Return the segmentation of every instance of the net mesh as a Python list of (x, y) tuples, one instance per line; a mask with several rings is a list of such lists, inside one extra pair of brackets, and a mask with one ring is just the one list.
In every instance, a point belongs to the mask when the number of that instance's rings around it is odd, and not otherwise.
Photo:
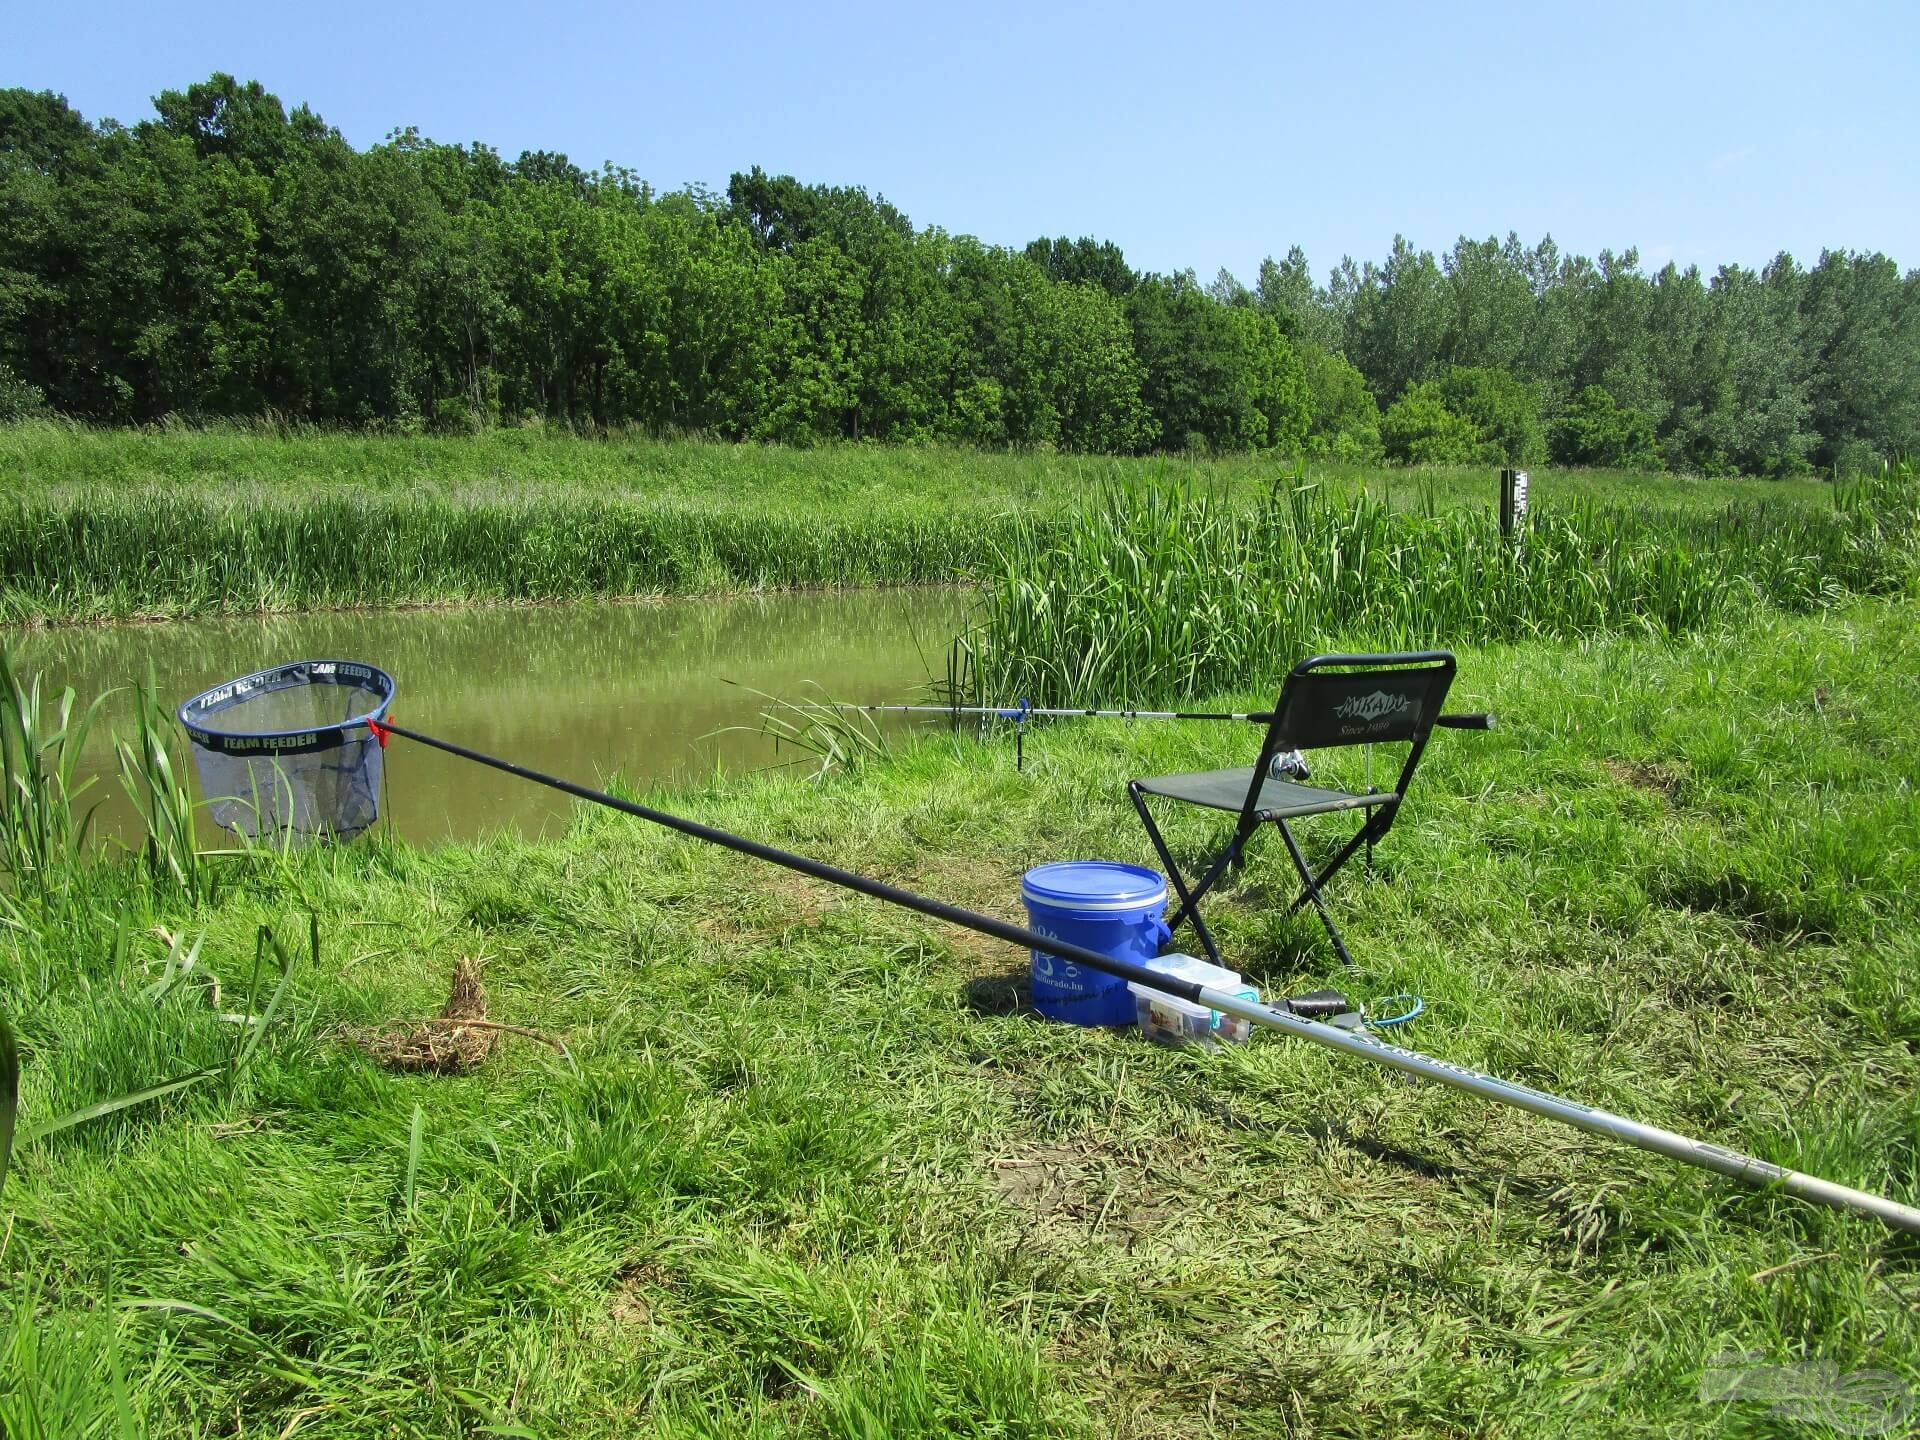
[(339, 660), (301, 660), (265, 670), (214, 687), (187, 701), (178, 713), (192, 743), (196, 765), (214, 822), (243, 836), (276, 840), (347, 839), (366, 829), (377, 818), (383, 751), (366, 722), (383, 718), (394, 691), (392, 676), (372, 666)]

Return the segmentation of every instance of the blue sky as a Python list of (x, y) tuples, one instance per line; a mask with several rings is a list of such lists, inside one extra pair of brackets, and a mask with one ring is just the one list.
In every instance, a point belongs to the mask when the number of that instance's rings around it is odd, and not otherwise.
[(224, 69), (316, 110), (362, 147), (409, 123), (435, 139), (562, 151), (588, 167), (612, 159), (667, 189), (693, 180), (722, 188), (730, 172), (752, 166), (881, 192), (917, 221), (1015, 246), (1041, 234), (1091, 235), (1119, 243), (1139, 269), (1229, 269), (1250, 283), (1262, 257), (1301, 244), (1320, 279), (1340, 257), (1383, 258), (1396, 232), (1437, 251), (1461, 235), (1552, 234), (1567, 252), (1638, 246), (1646, 263), (1761, 264), (1783, 248), (1810, 264), (1822, 247), (1885, 251), (1907, 268), (1920, 266), (1920, 108), (1912, 78), (1920, 47), (1920, 4), (1263, 6), (718, 4), (690, 5), (423, 3), (55, 5), (8, 0), (0, 84), (61, 91), (89, 118), (144, 119), (153, 95)]

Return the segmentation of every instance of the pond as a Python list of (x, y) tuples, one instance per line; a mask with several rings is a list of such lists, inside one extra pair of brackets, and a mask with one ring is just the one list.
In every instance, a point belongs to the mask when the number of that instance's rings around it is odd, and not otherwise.
[[(923, 698), (932, 679), (944, 676), (948, 645), (964, 619), (969, 595), (955, 588), (792, 593), (662, 602), (334, 613), (0, 633), (24, 678), (40, 673), (44, 693), (72, 685), (81, 704), (115, 687), (83, 754), (87, 770), (99, 777), (87, 800), (103, 799), (96, 824), (123, 837), (138, 823), (114, 771), (111, 732), (131, 733), (132, 685), (153, 667), (161, 698), (171, 708), (205, 688), (268, 665), (304, 658), (354, 659), (387, 669), (398, 683), (392, 716), (413, 728), (591, 786), (618, 773), (629, 784), (686, 779), (725, 769), (790, 766), (803, 773), (815, 758), (761, 731), (766, 698), (894, 702)], [(505, 830), (532, 837), (562, 829), (573, 802), (554, 792), (403, 741), (388, 752), (387, 811), (397, 835), (421, 844)], [(899, 732), (908, 717), (876, 716), (883, 729)], [(207, 844), (223, 835), (206, 824)]]

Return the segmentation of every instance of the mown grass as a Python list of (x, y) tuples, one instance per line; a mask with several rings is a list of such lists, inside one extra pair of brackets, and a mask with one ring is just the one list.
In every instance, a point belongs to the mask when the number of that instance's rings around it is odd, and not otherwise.
[(1064, 527), (1025, 527), (1001, 547), (977, 617), (957, 643), (950, 684), (979, 704), (1027, 696), (1037, 704), (1124, 706), (1157, 703), (1257, 677), (1278, 678), (1297, 655), (1333, 647), (1407, 649), (1472, 641), (1632, 632), (1669, 636), (1736, 622), (1764, 607), (1802, 612), (1850, 594), (1902, 593), (1920, 576), (1920, 472), (1904, 467), (1867, 482), (1835, 488), (1824, 507), (1761, 500), (1703, 512), (1558, 501), (1540, 503), (1517, 545), (1484, 508), (1424, 505), (1406, 512), (1365, 494), (1330, 492), (1301, 475), (1274, 482), (1262, 503), (1250, 506), (1174, 485), (1114, 487)]
[[(772, 588), (942, 582), (987, 570), (999, 549), (1034, 530), (1051, 537), (1113, 484), (1188, 484), (1211, 488), (1231, 506), (1254, 506), (1283, 466), (1271, 459), (1135, 460), (958, 450), (843, 447), (812, 451), (616, 436), (599, 440), (518, 429), (459, 439), (258, 430), (104, 431), (40, 422), (0, 428), (0, 623), (270, 611), (462, 601), (542, 600)], [(1656, 502), (1683, 512), (1741, 497), (1819, 498), (1821, 485), (1540, 471), (1536, 494)], [(1313, 472), (1345, 490), (1368, 490), (1390, 506), (1493, 507), (1497, 484), (1492, 470), (1364, 471)]]
[[(293, 934), (315, 913), (327, 938), (245, 1076), (111, 1116), (23, 1150), (8, 1182), (0, 1417), (10, 1434), (637, 1435), (1776, 1435), (1793, 1425), (1758, 1401), (1703, 1402), (1701, 1375), (1723, 1355), (1885, 1372), (1920, 1387), (1920, 1250), (1871, 1222), (1798, 1204), (1269, 1036), (1214, 1058), (1040, 1022), (1017, 1004), (1022, 955), (600, 811), (552, 844), (495, 840), (422, 852), (370, 843), (237, 870), (200, 906), (124, 867), (69, 902), (104, 918), (0, 930), (0, 995), (22, 1034), (24, 1123), (217, 1059), (224, 1039), (204, 997), (141, 998), (165, 945), (137, 938), (148, 923), (205, 932), (202, 964), (241, 994), (260, 922)], [(1456, 701), (1500, 714), (1491, 735), (1439, 735), (1374, 878), (1349, 872), (1335, 891), (1366, 993), (1418, 990), (1430, 1007), (1410, 1038), (1422, 1048), (1914, 1202), (1920, 1198), (1920, 990), (1914, 982), (1920, 882), (1920, 648), (1912, 602), (1872, 602), (1687, 638), (1519, 644), (1463, 651)], [(1022, 775), (1002, 739), (933, 738), (816, 787), (742, 778), (671, 796), (666, 806), (960, 902), (1016, 916), (1019, 873), (1044, 859), (1148, 856), (1122, 790), (1129, 776), (1244, 761), (1254, 736), (1236, 726), (1066, 722), (1031, 735)], [(482, 955), (495, 1017), (564, 1040), (572, 1059), (520, 1042), (465, 1077), (391, 1075), (345, 1041), (351, 1028), (433, 1013), (457, 956)], [(1272, 989), (1344, 982), (1312, 921), (1277, 919), (1285, 861), (1264, 847), (1212, 913), (1225, 950)], [(1171, 833), (1189, 851), (1210, 834), (1192, 820)]]

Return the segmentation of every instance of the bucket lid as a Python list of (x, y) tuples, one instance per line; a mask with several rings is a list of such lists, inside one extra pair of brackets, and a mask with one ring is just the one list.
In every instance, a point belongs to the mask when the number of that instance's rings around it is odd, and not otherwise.
[(1166, 901), (1165, 879), (1156, 871), (1140, 866), (1106, 861), (1074, 861), (1045, 864), (1026, 871), (1022, 887), (1023, 898), (1037, 903), (1086, 910), (1125, 911), (1147, 909)]

